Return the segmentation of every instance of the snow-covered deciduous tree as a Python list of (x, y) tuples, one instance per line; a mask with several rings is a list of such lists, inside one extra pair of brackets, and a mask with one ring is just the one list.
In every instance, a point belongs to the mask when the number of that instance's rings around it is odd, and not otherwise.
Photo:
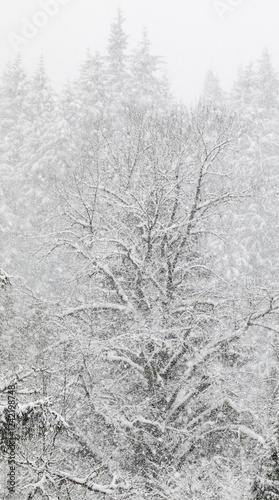
[(121, 11), (111, 26), (107, 55), (87, 53), (77, 78), (56, 94), (52, 91), (42, 59), (33, 78), (27, 78), (18, 58), (4, 73), (0, 91), (1, 123), (0, 132), (2, 219), (0, 224), (2, 252), (0, 275), (0, 347), (3, 371), (0, 381), (0, 448), (4, 463), (8, 449), (7, 398), (9, 385), (16, 385), (17, 459), (18, 487), (23, 499), (77, 500), (95, 498), (149, 500), (169, 499), (180, 500), (242, 500), (278, 498), (277, 432), (278, 392), (278, 238), (277, 234), (278, 80), (266, 51), (258, 63), (242, 69), (231, 93), (224, 93), (212, 71), (207, 75), (203, 94), (195, 108), (176, 104), (170, 94), (159, 57), (153, 55), (146, 31), (136, 49), (129, 53)]
[(237, 179), (226, 176), (227, 164), (225, 160), (233, 149), (239, 131), (233, 117), (224, 109), (217, 114), (201, 104), (194, 110), (174, 109), (164, 115), (146, 112), (139, 108), (136, 115), (128, 110), (122, 117), (125, 127), (115, 131), (115, 126), (100, 128), (94, 142), (69, 166), (68, 176), (58, 187), (63, 224), (57, 234), (53, 246), (67, 263), (67, 283), (75, 283), (70, 298), (68, 293), (58, 313), (63, 326), (69, 333), (79, 331), (78, 342), (87, 346), (75, 369), (83, 375), (80, 386), (93, 413), (86, 413), (83, 432), (98, 426), (99, 459), (103, 464), (108, 456), (113, 455), (107, 470), (109, 475), (117, 474), (129, 489), (131, 496), (135, 494), (136, 485), (154, 497), (176, 491), (176, 498), (182, 498), (185, 491), (180, 483), (180, 475), (203, 458), (223, 454), (232, 461), (239, 454), (238, 436), (244, 441), (262, 444), (261, 428), (252, 416), (252, 409), (246, 408), (239, 387), (233, 387), (234, 371), (244, 364), (243, 340), (256, 325), (259, 317), (267, 317), (271, 312), (264, 297), (251, 299), (250, 293), (241, 293), (216, 272), (216, 256), (212, 242), (226, 230), (222, 216), (230, 205), (241, 202), (243, 195)]

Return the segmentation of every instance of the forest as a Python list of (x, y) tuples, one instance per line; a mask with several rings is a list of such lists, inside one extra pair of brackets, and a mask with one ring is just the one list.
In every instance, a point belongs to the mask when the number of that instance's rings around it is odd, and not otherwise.
[[(1, 77), (0, 90), (0, 199), (0, 345), (1, 361), (0, 394), (0, 490), (3, 499), (30, 500), (279, 500), (279, 228), (279, 80), (266, 49), (250, 66), (240, 68), (230, 92), (224, 92), (212, 70), (207, 73), (202, 94), (194, 105), (186, 105), (173, 98), (162, 57), (153, 55), (147, 30), (134, 50), (129, 49), (123, 16), (120, 11), (112, 23), (106, 54), (87, 52), (77, 78), (54, 91), (41, 58), (35, 74), (28, 74), (19, 56), (8, 64)], [(8, 490), (9, 445), (9, 388), (15, 387), (16, 440), (15, 493)]]

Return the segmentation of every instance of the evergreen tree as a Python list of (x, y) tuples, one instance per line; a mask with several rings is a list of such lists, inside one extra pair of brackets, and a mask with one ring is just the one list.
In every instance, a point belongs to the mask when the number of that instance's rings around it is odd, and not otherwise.
[(41, 57), (38, 68), (33, 78), (30, 83), (30, 90), (27, 97), (27, 103), (31, 113), (32, 125), (32, 130), (30, 133), (30, 142), (26, 149), (33, 150), (34, 160), (32, 161), (33, 165), (43, 157), (48, 148), (48, 141), (46, 136), (52, 123), (55, 103), (55, 96), (47, 76), (46, 73), (43, 59)]
[(202, 94), (201, 98), (204, 103), (214, 109), (217, 109), (222, 103), (224, 99), (224, 94), (221, 88), (220, 83), (218, 77), (214, 74), (212, 70), (209, 70), (206, 75)]
[(248, 111), (247, 107), (253, 103), (255, 96), (257, 85), (257, 78), (255, 69), (253, 64), (251, 63), (244, 68), (242, 66), (238, 71), (238, 75), (236, 80), (233, 86), (232, 93), (232, 97), (238, 104), (240, 106), (246, 107), (246, 111)]
[(260, 469), (254, 481), (252, 489), (253, 497), (256, 500), (279, 500), (279, 435), (278, 416), (276, 422), (271, 429), (272, 434), (268, 440), (261, 458)]
[(138, 105), (147, 107), (154, 106), (157, 108), (164, 105), (164, 103), (169, 102), (169, 91), (167, 82), (162, 73), (162, 62), (160, 58), (151, 54), (151, 45), (146, 28), (143, 32), (142, 39), (131, 58), (131, 68), (132, 78), (130, 88), (132, 102), (136, 101)]
[(25, 183), (24, 161), (26, 136), (26, 130), (29, 130), (30, 125), (29, 112), (27, 101), (29, 89), (29, 81), (25, 72), (22, 66), (19, 55), (14, 61), (8, 64), (3, 74), (0, 89), (0, 99), (1, 121), (0, 130), (1, 178), (1, 185), (2, 203), (5, 208), (0, 215), (1, 219), (1, 239), (2, 266), (6, 268), (8, 273), (13, 274), (14, 268), (12, 269), (14, 265), (19, 264), (20, 254), (19, 243), (22, 232), (27, 229), (29, 222), (25, 217), (25, 213), (23, 209), (25, 201), (22, 190)]
[(76, 84), (77, 99), (85, 116), (84, 126), (87, 128), (93, 128), (94, 124), (103, 113), (107, 103), (108, 96), (106, 87), (108, 78), (105, 66), (105, 59), (97, 52), (93, 57), (88, 50), (86, 57), (86, 59), (81, 67), (80, 72), (80, 76)]
[(249, 254), (247, 271), (252, 270), (254, 276), (261, 280), (260, 275), (262, 271), (266, 274), (268, 268), (270, 271), (269, 279), (274, 279), (274, 271), (277, 254), (273, 228), (276, 227), (277, 211), (275, 200), (277, 195), (278, 186), (276, 160), (278, 153), (278, 104), (276, 107), (276, 94), (278, 87), (278, 82), (276, 74), (271, 65), (268, 53), (265, 51), (258, 67), (250, 65), (244, 70), (240, 70), (238, 78), (232, 92), (232, 103), (238, 115), (242, 128), (242, 133), (239, 145), (240, 155), (235, 154), (236, 168), (242, 170), (241, 176), (245, 170), (245, 175), (250, 187), (247, 205), (242, 215), (243, 221), (238, 220), (240, 234), (243, 227), (243, 233), (240, 239), (241, 244), (247, 243), (245, 253)]
[(273, 112), (278, 114), (279, 98), (279, 82), (277, 74), (273, 66), (272, 65), (270, 55), (266, 48), (258, 62), (257, 87), (257, 94), (258, 92), (257, 100), (258, 108), (261, 118), (271, 118)]
[(128, 69), (127, 42), (127, 36), (124, 31), (123, 26), (124, 22), (124, 18), (120, 9), (119, 8), (117, 17), (112, 24), (109, 40), (108, 49), (108, 55), (107, 59), (108, 65), (107, 69), (108, 73), (108, 81), (107, 88), (113, 103), (116, 107), (120, 102), (125, 101), (126, 93), (128, 88), (129, 74)]
[(29, 82), (22, 64), (19, 54), (14, 61), (8, 64), (3, 74), (0, 91), (1, 128), (0, 126), (1, 149), (5, 159), (10, 163), (14, 163), (14, 166), (20, 162), (20, 156), (24, 142), (26, 129), (29, 125), (29, 121), (27, 101), (27, 97), (29, 89)]

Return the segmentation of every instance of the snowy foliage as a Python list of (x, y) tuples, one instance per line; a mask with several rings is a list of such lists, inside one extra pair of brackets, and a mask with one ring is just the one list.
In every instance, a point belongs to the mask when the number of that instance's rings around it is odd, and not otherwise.
[(17, 486), (20, 498), (58, 500), (100, 498), (116, 499), (268, 500), (278, 497), (278, 314), (279, 310), (278, 261), (278, 80), (266, 50), (258, 64), (241, 70), (231, 93), (224, 93), (213, 73), (207, 75), (203, 94), (198, 104), (190, 109), (176, 103), (170, 94), (161, 59), (153, 55), (146, 31), (136, 49), (129, 53), (122, 12), (112, 24), (107, 55), (87, 53), (78, 78), (56, 95), (52, 90), (41, 59), (34, 77), (27, 77), (19, 59), (9, 65), (2, 78), (0, 90), (1, 217), (0, 330), (2, 369), (0, 384), (0, 420), (1, 452), (5, 463), (7, 451), (7, 395), (9, 385), (16, 384), (17, 456)]

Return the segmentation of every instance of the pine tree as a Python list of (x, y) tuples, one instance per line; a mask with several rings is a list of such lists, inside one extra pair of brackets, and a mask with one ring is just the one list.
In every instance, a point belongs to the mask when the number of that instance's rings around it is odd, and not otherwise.
[(31, 178), (29, 184), (34, 186), (37, 185), (37, 190), (32, 195), (40, 198), (40, 185), (43, 192), (43, 184), (50, 176), (50, 172), (47, 172), (47, 164), (44, 160), (49, 150), (49, 146), (50, 132), (53, 126), (53, 122), (55, 105), (55, 96), (46, 74), (43, 58), (41, 58), (36, 72), (30, 83), (30, 89), (26, 99), (28, 107), (30, 110), (30, 127), (26, 142), (26, 155), (25, 162), (28, 166), (27, 175), (27, 183), (29, 175)]
[(170, 98), (168, 86), (167, 82), (162, 71), (162, 62), (160, 57), (151, 54), (151, 45), (146, 28), (143, 32), (142, 39), (131, 58), (131, 71), (132, 77), (130, 90), (132, 102), (136, 101), (137, 105), (149, 107), (155, 106), (157, 108), (164, 105), (164, 103), (169, 102)]
[(257, 83), (256, 82), (257, 78), (255, 69), (254, 64), (250, 63), (249, 65), (243, 68), (242, 66), (239, 68), (237, 78), (233, 86), (232, 93), (232, 98), (234, 98), (238, 101), (240, 105), (243, 104), (244, 106), (250, 105), (253, 101), (255, 95)]
[(103, 113), (107, 102), (108, 96), (106, 87), (108, 78), (105, 66), (105, 59), (97, 52), (93, 57), (88, 50), (85, 61), (81, 67), (80, 72), (80, 76), (76, 83), (76, 87), (77, 99), (85, 116), (84, 127), (90, 127), (90, 121), (93, 129), (93, 124)]
[(271, 118), (272, 114), (274, 113), (278, 114), (279, 98), (279, 82), (277, 73), (272, 65), (271, 60), (269, 53), (267, 49), (265, 49), (262, 54), (261, 58), (258, 62), (257, 89), (258, 97), (257, 95), (258, 110), (262, 119), (266, 117)]
[(117, 17), (111, 25), (111, 30), (109, 39), (107, 63), (108, 79), (107, 89), (110, 94), (112, 101), (116, 100), (115, 105), (125, 99), (128, 86), (129, 77), (128, 66), (128, 57), (126, 52), (127, 48), (127, 36), (124, 31), (123, 26), (124, 22), (124, 18), (120, 9), (119, 8)]
[(232, 92), (231, 101), (238, 116), (243, 130), (239, 144), (240, 156), (235, 155), (236, 167), (246, 174), (247, 183), (251, 185), (246, 208), (243, 213), (243, 221), (239, 223), (239, 235), (243, 226), (243, 233), (240, 239), (241, 245), (246, 243), (246, 254), (249, 254), (249, 267), (258, 280), (262, 271), (266, 274), (268, 268), (270, 271), (269, 280), (274, 278), (274, 272), (277, 255), (273, 229), (276, 225), (277, 213), (275, 200), (278, 189), (277, 163), (276, 159), (278, 155), (278, 129), (279, 117), (278, 112), (279, 108), (276, 104), (278, 88), (279, 83), (267, 52), (264, 52), (262, 58), (256, 67), (250, 64), (247, 68), (240, 70), (239, 75)]
[(221, 88), (219, 80), (212, 70), (209, 70), (206, 75), (202, 94), (201, 98), (204, 103), (209, 106), (216, 109), (221, 105), (224, 99), (224, 94)]
[(29, 120), (27, 102), (27, 97), (29, 89), (29, 82), (22, 64), (19, 54), (14, 61), (8, 64), (4, 72), (0, 88), (0, 98), (1, 122), (0, 133), (1, 145), (1, 149), (5, 159), (15, 165), (20, 161), (20, 156), (24, 140), (25, 131), (29, 124)]
[(22, 65), (19, 55), (14, 61), (8, 64), (3, 74), (0, 89), (0, 106), (1, 116), (0, 135), (1, 173), (1, 187), (2, 203), (5, 208), (0, 215), (2, 266), (6, 268), (8, 272), (14, 273), (10, 265), (14, 266), (20, 257), (19, 241), (20, 235), (28, 226), (28, 222), (22, 209), (24, 202), (24, 195), (22, 191), (25, 181), (25, 175), (23, 167), (24, 163), (24, 154), (26, 138), (26, 130), (29, 130), (30, 126), (29, 112), (27, 102), (27, 97), (29, 90), (29, 81)]

